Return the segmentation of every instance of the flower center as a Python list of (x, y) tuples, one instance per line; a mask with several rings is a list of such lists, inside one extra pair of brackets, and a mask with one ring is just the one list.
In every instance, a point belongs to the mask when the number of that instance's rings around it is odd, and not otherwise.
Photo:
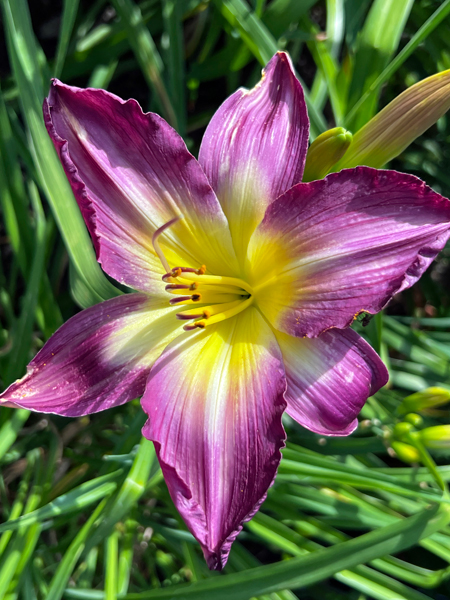
[[(206, 266), (204, 265), (197, 269), (189, 267), (170, 267), (158, 243), (158, 237), (169, 227), (182, 218), (181, 214), (162, 226), (154, 233), (152, 241), (155, 250), (166, 272), (161, 279), (167, 283), (165, 290), (175, 296), (169, 300), (171, 305), (183, 307), (182, 311), (176, 314), (177, 319), (191, 321), (182, 328), (187, 331), (205, 327), (232, 317), (244, 310), (253, 303), (253, 289), (244, 281), (237, 278), (206, 274)], [(194, 308), (189, 308), (192, 304)]]

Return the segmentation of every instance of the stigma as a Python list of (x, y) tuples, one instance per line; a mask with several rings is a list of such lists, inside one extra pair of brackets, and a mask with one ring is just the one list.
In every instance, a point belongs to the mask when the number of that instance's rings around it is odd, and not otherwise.
[(205, 265), (195, 268), (185, 266), (171, 268), (158, 243), (159, 236), (169, 227), (181, 219), (183, 215), (178, 215), (156, 230), (152, 239), (154, 249), (166, 272), (161, 278), (166, 284), (165, 289), (172, 297), (169, 301), (169, 305), (182, 307), (182, 310), (175, 315), (178, 319), (189, 322), (184, 325), (183, 329), (187, 331), (204, 328), (234, 316), (240, 313), (252, 304), (254, 293), (248, 283), (238, 278), (220, 276), (207, 274), (207, 270)]

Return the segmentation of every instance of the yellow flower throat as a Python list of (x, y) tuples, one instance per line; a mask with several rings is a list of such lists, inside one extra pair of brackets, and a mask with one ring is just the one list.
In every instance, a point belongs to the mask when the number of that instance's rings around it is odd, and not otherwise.
[(170, 267), (158, 243), (158, 237), (169, 227), (183, 217), (181, 215), (171, 220), (155, 231), (152, 241), (154, 248), (166, 272), (161, 279), (167, 283), (165, 290), (169, 293), (176, 296), (169, 301), (172, 306), (194, 306), (176, 314), (178, 319), (192, 321), (182, 328), (187, 331), (208, 326), (232, 317), (246, 309), (253, 301), (253, 290), (246, 282), (238, 278), (217, 276), (206, 274), (206, 266), (204, 265), (197, 269), (189, 267)]

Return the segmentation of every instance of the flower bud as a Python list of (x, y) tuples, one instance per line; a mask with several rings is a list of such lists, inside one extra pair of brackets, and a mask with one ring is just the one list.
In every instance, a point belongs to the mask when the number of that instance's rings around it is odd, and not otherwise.
[(308, 150), (303, 178), (303, 182), (307, 182), (320, 179), (326, 176), (332, 168), (345, 154), (352, 142), (352, 134), (340, 126), (326, 131), (317, 137), (311, 145)]
[(420, 455), (417, 449), (410, 445), (403, 442), (397, 441), (393, 441), (391, 444), (392, 449), (394, 450), (398, 458), (404, 462), (409, 463), (415, 463), (420, 462)]
[(397, 423), (394, 427), (393, 432), (394, 437), (398, 439), (402, 439), (404, 436), (408, 436), (413, 430), (414, 432), (414, 427), (411, 423), (403, 422), (399, 422), (401, 423)]
[(421, 416), (415, 413), (408, 413), (404, 418), (405, 421), (411, 424), (416, 428), (420, 427), (423, 423), (423, 420)]
[(440, 426), (435, 426), (424, 429), (419, 432), (420, 440), (426, 448), (433, 449), (450, 449), (450, 425), (438, 425)]
[(398, 414), (404, 414), (413, 411), (420, 411), (445, 404), (450, 401), (450, 390), (438, 387), (431, 387), (408, 396), (404, 398), (398, 409)]
[(351, 147), (342, 159), (333, 167), (333, 171), (363, 165), (380, 168), (397, 156), (434, 123), (450, 108), (450, 70), (440, 72), (417, 83), (406, 90), (397, 97), (375, 116), (354, 135)]

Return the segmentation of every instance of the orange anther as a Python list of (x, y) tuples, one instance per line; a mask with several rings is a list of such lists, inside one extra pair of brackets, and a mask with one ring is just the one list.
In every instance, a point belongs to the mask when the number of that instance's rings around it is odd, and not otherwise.
[(211, 314), (210, 311), (206, 310), (204, 310), (203, 313), (203, 317), (206, 319), (210, 318)]
[(203, 265), (197, 270), (197, 274), (202, 275), (206, 273), (206, 267), (207, 266)]

